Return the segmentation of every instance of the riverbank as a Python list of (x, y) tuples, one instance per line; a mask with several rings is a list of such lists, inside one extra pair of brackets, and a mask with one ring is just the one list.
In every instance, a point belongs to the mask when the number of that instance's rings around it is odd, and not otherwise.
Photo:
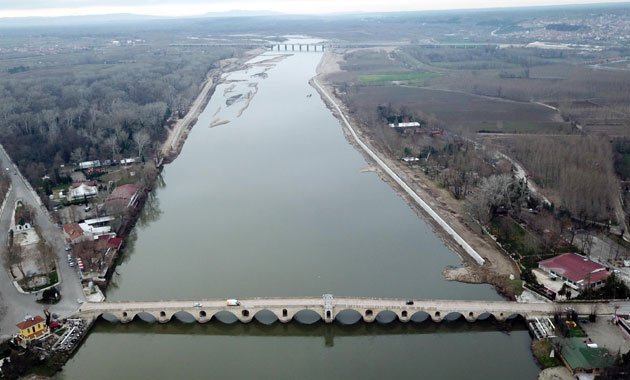
[[(172, 128), (169, 130), (167, 138), (162, 144), (160, 151), (165, 163), (172, 162), (180, 153), (190, 131), (205, 108), (213, 94), (217, 86), (223, 82), (222, 76), (226, 73), (239, 70), (243, 68), (249, 60), (261, 54), (264, 50), (259, 48), (245, 52), (242, 57), (225, 59), (218, 62), (218, 68), (209, 71), (206, 79), (203, 83), (199, 94), (184, 117), (176, 121)], [(223, 124), (222, 122), (211, 126)]]
[[(324, 54), (317, 68), (317, 82), (323, 87), (315, 86), (333, 114), (338, 118), (343, 119), (333, 104), (328, 100), (323, 90), (332, 97), (355, 130), (357, 137), (389, 168), (430, 208), (424, 208), (390, 175), (377, 166), (376, 171), (382, 179), (390, 185), (414, 210), (418, 214), (431, 223), (435, 233), (439, 235), (448, 246), (458, 254), (464, 266), (463, 268), (446, 268), (443, 273), (446, 279), (469, 283), (487, 283), (495, 286), (498, 292), (510, 299), (514, 299), (518, 292), (519, 270), (516, 264), (485, 237), (480, 236), (468, 227), (463, 217), (463, 208), (461, 202), (456, 201), (444, 190), (428, 179), (423, 174), (389, 155), (385, 149), (370, 135), (369, 126), (352, 117), (336, 94), (334, 87), (328, 79), (329, 75), (341, 70), (339, 63), (344, 59), (329, 49)], [(370, 163), (374, 161), (352, 136), (352, 131), (342, 122), (346, 139), (362, 153)], [(482, 266), (473, 253), (479, 254), (483, 260)], [(458, 235), (466, 243), (456, 242)], [(437, 213), (438, 218), (428, 213)], [(449, 228), (453, 230), (456, 234), (449, 233)], [(440, 220), (446, 223), (446, 228)]]

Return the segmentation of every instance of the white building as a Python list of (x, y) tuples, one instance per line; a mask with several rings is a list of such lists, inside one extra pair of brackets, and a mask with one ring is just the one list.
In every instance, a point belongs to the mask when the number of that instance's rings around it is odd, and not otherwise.
[(68, 195), (68, 200), (72, 201), (74, 200), (88, 198), (96, 196), (98, 192), (98, 188), (95, 183), (89, 182), (80, 182), (82, 183), (74, 184), (70, 189)]
[(419, 122), (408, 122), (406, 123), (401, 123), (395, 124), (393, 123), (389, 124), (389, 127), (394, 128), (404, 128), (419, 127), (421, 126)]

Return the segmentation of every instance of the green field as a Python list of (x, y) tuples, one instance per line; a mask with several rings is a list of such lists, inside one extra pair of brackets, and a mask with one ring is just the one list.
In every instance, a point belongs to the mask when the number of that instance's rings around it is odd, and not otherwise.
[(435, 73), (425, 72), (418, 73), (403, 73), (381, 74), (359, 75), (358, 80), (365, 84), (370, 84), (382, 82), (401, 81), (406, 81), (420, 79), (430, 78), (435, 76)]

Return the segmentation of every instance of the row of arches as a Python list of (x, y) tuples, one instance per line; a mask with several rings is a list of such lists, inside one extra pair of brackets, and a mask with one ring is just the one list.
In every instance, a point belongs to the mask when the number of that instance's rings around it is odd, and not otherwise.
[(436, 322), (465, 320), (471, 322), (479, 320), (489, 320), (504, 321), (519, 318), (523, 319), (522, 315), (511, 313), (492, 313), (486, 312), (478, 314), (471, 312), (466, 313), (454, 312), (443, 313), (439, 311), (427, 312), (422, 311), (412, 312), (405, 310), (377, 310), (367, 309), (363, 310), (347, 309), (340, 310), (333, 315), (329, 314), (325, 316), (314, 310), (309, 309), (293, 312), (288, 309), (283, 309), (275, 311), (265, 309), (253, 311), (246, 309), (229, 310), (214, 312), (209, 312), (205, 310), (184, 310), (176, 312), (169, 311), (145, 312), (134, 312), (128, 311), (103, 313), (98, 316), (110, 322), (121, 322), (125, 323), (137, 320), (153, 323), (153, 322), (166, 323), (173, 319), (187, 323), (199, 322), (206, 323), (215, 320), (223, 323), (230, 324), (239, 321), (245, 323), (255, 320), (264, 324), (272, 324), (278, 321), (285, 323), (293, 321), (303, 324), (312, 324), (321, 321), (334, 321), (348, 326), (359, 322), (374, 322), (386, 324), (398, 321), (403, 322), (412, 322), (421, 323), (425, 321), (431, 321)]

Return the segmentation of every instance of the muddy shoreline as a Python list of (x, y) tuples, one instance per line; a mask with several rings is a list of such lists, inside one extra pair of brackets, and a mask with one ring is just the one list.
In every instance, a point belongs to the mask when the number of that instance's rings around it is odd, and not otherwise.
[(382, 180), (391, 186), (398, 195), (402, 197), (418, 216), (430, 224), (432, 229), (452, 251), (456, 253), (462, 262), (462, 267), (453, 268), (448, 267), (443, 270), (442, 274), (446, 280), (466, 283), (479, 284), (483, 283), (493, 285), (498, 293), (507, 299), (514, 300), (515, 295), (510, 284), (510, 276), (518, 279), (520, 272), (515, 262), (498, 250), (494, 243), (488, 241), (488, 237), (478, 235), (467, 226), (459, 214), (459, 210), (454, 201), (448, 199), (444, 191), (428, 180), (416, 175), (405, 175), (406, 170), (402, 169), (396, 159), (391, 157), (370, 135), (369, 127), (350, 115), (345, 108), (343, 101), (336, 96), (333, 85), (327, 79), (327, 75), (341, 70), (338, 62), (341, 58), (328, 50), (323, 56), (321, 61), (317, 68), (316, 78), (341, 107), (346, 117), (352, 124), (360, 138), (365, 143), (393, 170), (401, 176), (407, 178), (407, 182), (420, 197), (431, 204), (432, 209), (448, 222), (451, 227), (467, 241), (487, 262), (482, 266), (478, 264), (402, 189), (399, 184), (393, 181), (356, 142), (335, 108), (318, 89), (311, 79), (310, 84), (317, 90), (320, 96), (333, 115), (340, 121), (344, 135), (347, 141), (361, 153), (366, 161), (370, 164), (370, 170), (376, 172)]

